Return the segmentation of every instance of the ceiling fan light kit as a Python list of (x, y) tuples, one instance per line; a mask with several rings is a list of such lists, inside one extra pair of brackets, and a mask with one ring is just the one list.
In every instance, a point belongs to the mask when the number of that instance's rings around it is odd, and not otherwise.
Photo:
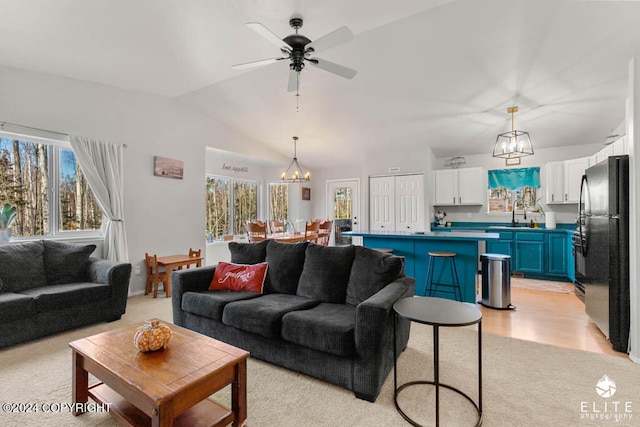
[(512, 127), (511, 131), (499, 134), (497, 137), (493, 152), (493, 157), (498, 157), (507, 159), (518, 158), (534, 154), (534, 152), (530, 136), (528, 132), (517, 130), (515, 130), (514, 123), (514, 114), (519, 111), (517, 106), (507, 108), (507, 113), (511, 115), (511, 119)]
[(281, 182), (293, 183), (310, 181), (310, 172), (308, 171), (303, 175), (302, 171), (297, 159), (297, 142), (299, 138), (297, 136), (293, 136), (294, 146), (294, 154), (293, 158), (286, 171), (282, 173), (281, 178)]

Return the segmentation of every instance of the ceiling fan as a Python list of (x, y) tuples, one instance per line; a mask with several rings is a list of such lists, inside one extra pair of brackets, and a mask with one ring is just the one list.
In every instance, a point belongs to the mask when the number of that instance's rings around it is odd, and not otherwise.
[(299, 91), (299, 80), (301, 71), (305, 68), (306, 62), (314, 66), (342, 77), (350, 79), (356, 75), (357, 71), (347, 67), (325, 60), (313, 57), (313, 53), (331, 48), (351, 40), (355, 37), (350, 30), (345, 26), (333, 31), (314, 41), (297, 32), (303, 25), (303, 19), (299, 17), (290, 18), (289, 23), (296, 33), (281, 39), (259, 22), (251, 22), (246, 25), (273, 44), (279, 47), (283, 56), (245, 63), (232, 66), (233, 69), (240, 70), (262, 66), (290, 59), (288, 87), (289, 92)]

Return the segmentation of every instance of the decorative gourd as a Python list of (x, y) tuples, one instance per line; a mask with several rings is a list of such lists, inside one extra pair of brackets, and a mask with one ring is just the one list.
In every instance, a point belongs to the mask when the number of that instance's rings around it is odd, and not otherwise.
[(170, 328), (156, 320), (151, 321), (146, 321), (146, 325), (138, 328), (134, 338), (134, 343), (137, 349), (142, 352), (155, 351), (166, 347), (170, 340), (172, 335)]

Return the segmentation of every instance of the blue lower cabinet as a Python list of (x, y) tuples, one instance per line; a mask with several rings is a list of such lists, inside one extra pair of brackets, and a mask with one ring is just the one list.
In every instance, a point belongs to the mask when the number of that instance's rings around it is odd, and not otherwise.
[(544, 246), (543, 242), (521, 241), (515, 241), (515, 251), (516, 255), (515, 259), (514, 270), (519, 272), (543, 274), (545, 272), (544, 263)]
[(569, 243), (567, 234), (562, 234), (550, 233), (548, 236), (548, 273), (556, 275), (567, 275), (569, 261), (567, 256), (571, 254), (567, 249)]
[[(525, 273), (525, 277), (553, 280), (568, 280), (572, 281), (575, 279), (574, 264), (575, 263), (572, 244), (571, 234), (563, 230), (543, 231), (531, 230), (500, 232), (498, 240), (487, 241), (485, 252), (509, 255), (511, 256), (511, 271)], [(494, 231), (488, 228), (488, 232)]]
[(500, 239), (492, 241), (487, 241), (486, 246), (486, 252), (491, 253), (508, 255), (513, 257), (513, 232), (499, 232)]
[(545, 274), (545, 235), (541, 233), (523, 232), (515, 233), (514, 251), (515, 257), (514, 270), (525, 273)]
[(486, 247), (486, 253), (501, 254), (512, 256), (513, 252), (512, 247), (513, 243), (512, 240), (505, 240), (499, 239), (501, 240), (487, 242)]

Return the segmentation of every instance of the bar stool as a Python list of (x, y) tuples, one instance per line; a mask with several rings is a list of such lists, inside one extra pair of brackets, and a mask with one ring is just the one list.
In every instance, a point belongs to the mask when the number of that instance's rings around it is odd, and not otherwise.
[[(438, 292), (454, 293), (455, 300), (462, 301), (461, 289), (459, 283), (457, 271), (455, 263), (455, 258), (457, 254), (453, 252), (442, 252), (432, 251), (434, 252), (427, 252), (430, 257), (427, 272), (427, 277), (425, 289), (425, 296), (432, 296), (434, 291), (439, 291), (435, 288), (441, 286), (453, 288), (453, 290), (444, 290)], [(451, 283), (438, 283), (433, 281), (435, 262), (436, 259), (448, 259), (450, 264), (451, 274)]]

